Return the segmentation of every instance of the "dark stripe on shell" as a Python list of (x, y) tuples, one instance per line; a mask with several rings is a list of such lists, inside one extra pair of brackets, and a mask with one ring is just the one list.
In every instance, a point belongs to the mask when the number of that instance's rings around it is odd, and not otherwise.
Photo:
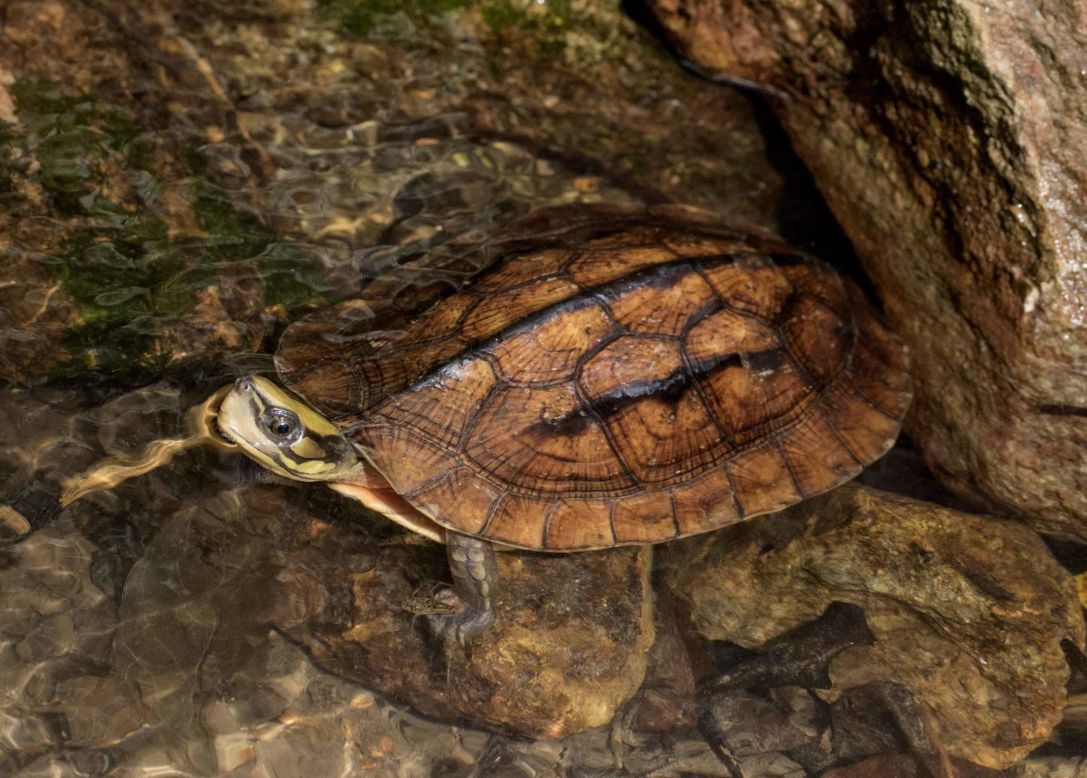
[(555, 316), (579, 310), (587, 306), (600, 304), (600, 300), (611, 301), (632, 290), (648, 286), (663, 288), (674, 284), (681, 271), (694, 272), (693, 261), (710, 262), (712, 267), (733, 263), (737, 257), (731, 254), (678, 258), (671, 262), (654, 264), (629, 275), (595, 286), (580, 287), (581, 293), (553, 304), (513, 323), (501, 331), (481, 342), (466, 344), (465, 352), (487, 350), (512, 337), (534, 328)]
[(578, 434), (593, 422), (593, 417), (605, 422), (622, 412), (625, 408), (647, 398), (655, 399), (674, 406), (702, 379), (706, 378), (721, 367), (745, 365), (757, 371), (763, 369), (754, 366), (772, 364), (778, 367), (787, 358), (781, 348), (776, 348), (747, 354), (727, 354), (693, 363), (689, 372), (685, 366), (661, 379), (630, 382), (614, 391), (589, 400), (587, 405), (581, 405), (571, 413), (535, 424), (526, 431), (530, 435), (538, 431), (545, 431), (552, 434)]
[[(685, 272), (697, 272), (696, 268), (711, 268), (732, 264), (741, 259), (767, 255), (737, 252), (677, 258), (673, 261), (655, 264), (614, 280), (590, 287), (582, 287), (581, 293), (555, 303), (514, 322), (499, 332), (482, 341), (466, 342), (462, 349), (431, 368), (416, 375), (403, 387), (388, 394), (370, 397), (369, 405), (359, 410), (363, 413), (387, 399), (398, 391), (410, 391), (412, 387), (419, 386), (437, 378), (448, 365), (469, 357), (485, 356), (484, 352), (497, 346), (506, 340), (539, 326), (547, 320), (619, 297), (625, 292), (648, 285), (660, 288), (673, 284)], [(716, 302), (703, 311), (699, 311), (692, 319), (692, 324), (722, 306)], [(360, 357), (363, 362), (396, 353), (392, 350), (378, 352)], [(356, 423), (343, 425), (349, 433), (359, 427), (365, 420), (360, 418)], [(458, 327), (472, 308), (468, 308), (458, 322)], [(428, 340), (412, 344), (413, 349), (425, 344)], [(604, 347), (610, 339), (605, 339), (596, 349)], [(798, 255), (794, 262), (804, 259), (803, 255)], [(782, 254), (783, 259), (794, 255)]]

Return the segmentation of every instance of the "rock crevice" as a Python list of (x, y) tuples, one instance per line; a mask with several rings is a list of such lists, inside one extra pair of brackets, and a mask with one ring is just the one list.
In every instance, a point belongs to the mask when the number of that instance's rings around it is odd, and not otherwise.
[(919, 391), (908, 429), (920, 441), (933, 468), (955, 489), (1031, 521), (1039, 530), (1067, 538), (1087, 540), (1087, 264), (1087, 78), (1086, 3), (1076, 0), (1038, 5), (1021, 0), (993, 5), (955, 0), (920, 4), (866, 0), (803, 0), (787, 6), (738, 0), (650, 0), (655, 13), (684, 54), (707, 70), (767, 84), (792, 98), (771, 101), (799, 156), (805, 161), (877, 287), (891, 321), (912, 347)]

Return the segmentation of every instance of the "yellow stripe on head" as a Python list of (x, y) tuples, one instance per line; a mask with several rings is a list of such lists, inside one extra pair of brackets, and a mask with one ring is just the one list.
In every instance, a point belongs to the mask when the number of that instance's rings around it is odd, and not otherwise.
[(259, 376), (248, 376), (237, 380), (220, 405), (217, 422), (223, 435), (237, 443), (249, 457), (272, 472), (291, 479), (305, 481), (337, 481), (359, 472), (363, 466), (353, 448), (337, 427), (306, 402), (269, 380)]

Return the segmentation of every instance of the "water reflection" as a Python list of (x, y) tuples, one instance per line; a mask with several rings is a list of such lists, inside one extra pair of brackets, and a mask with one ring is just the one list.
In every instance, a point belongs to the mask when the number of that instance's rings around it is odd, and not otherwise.
[[(695, 675), (726, 660), (693, 651), (690, 664), (676, 661), (695, 641), (681, 619), (658, 608), (659, 652), (648, 683), (612, 725), (559, 742), (529, 741), (419, 716), (363, 687), (320, 670), (288, 633), (345, 617), (356, 579), (341, 575), (339, 588), (314, 584), (331, 569), (363, 577), (382, 554), (411, 560), (414, 586), (435, 575), (409, 537), (324, 490), (263, 483), (235, 459), (213, 450), (190, 450), (159, 470), (59, 509), (62, 483), (104, 456), (137, 452), (150, 441), (181, 434), (185, 410), (234, 376), (271, 369), (270, 354), (284, 325), (311, 309), (350, 297), (363, 279), (385, 276), (421, 285), (441, 276), (404, 267), (453, 235), (479, 235), (501, 220), (545, 204), (669, 199), (703, 205), (788, 232), (806, 246), (828, 240), (816, 197), (766, 162), (764, 143), (745, 100), (679, 73), (652, 42), (609, 6), (571, 3), (411, 3), (376, 17), (349, 13), (351, 3), (190, 4), (16, 0), (0, 11), (0, 373), (0, 593), (0, 774), (25, 776), (136, 775), (332, 776), (337, 775), (802, 775), (800, 762), (775, 751), (735, 760), (707, 739), (691, 706)], [(793, 705), (805, 743), (827, 740), (808, 691), (776, 691), (771, 714)], [(767, 713), (770, 703), (745, 697), (727, 704)], [(901, 484), (905, 468), (878, 472), (883, 484)]]
[[(252, 474), (218, 451), (187, 451), (163, 468), (59, 510), (61, 483), (102, 457), (136, 453), (151, 440), (179, 435), (185, 410), (229, 377), (271, 367), (267, 355), (281, 326), (308, 308), (351, 296), (362, 279), (392, 274), (450, 235), (482, 234), (494, 223), (538, 205), (575, 201), (628, 201), (653, 188), (684, 190), (684, 201), (705, 201), (728, 166), (754, 185), (731, 192), (737, 210), (753, 215), (778, 202), (781, 181), (763, 159), (746, 105), (667, 71), (664, 77), (633, 63), (656, 56), (630, 25), (608, 9), (579, 45), (599, 49), (596, 66), (627, 83), (595, 88), (598, 132), (578, 101), (557, 104), (556, 89), (587, 90), (575, 62), (558, 70), (519, 69), (470, 36), (451, 46), (442, 26), (417, 25), (418, 47), (379, 39), (359, 43), (295, 3), (277, 3), (278, 25), (261, 10), (220, 23), (220, 9), (202, 6), (203, 19), (154, 4), (13, 4), (4, 34), (18, 59), (0, 58), (12, 110), (2, 116), (0, 252), (4, 272), (0, 367), (5, 378), (34, 389), (3, 389), (0, 461), (3, 553), (0, 670), (0, 773), (26, 775), (379, 775), (558, 774), (569, 766), (615, 768), (609, 733), (592, 733), (564, 746), (524, 743), (418, 717), (353, 684), (325, 673), (272, 625), (300, 625), (330, 604), (296, 572), (319, 550), (298, 550), (304, 536), (332, 520), (362, 535), (356, 554), (337, 563), (358, 573), (374, 565), (368, 546), (403, 542), (395, 532), (326, 494), (253, 484)], [(663, 79), (664, 91), (717, 106), (718, 125), (751, 134), (751, 139), (692, 140), (675, 118), (640, 120), (657, 141), (621, 129), (628, 106), (648, 98), (618, 87)], [(635, 747), (638, 771), (694, 764), (719, 775), (719, 762), (697, 735)], [(655, 144), (703, 148), (684, 173), (669, 171)], [(84, 73), (55, 62), (38, 40), (84, 53)], [(640, 186), (608, 177), (634, 165)]]

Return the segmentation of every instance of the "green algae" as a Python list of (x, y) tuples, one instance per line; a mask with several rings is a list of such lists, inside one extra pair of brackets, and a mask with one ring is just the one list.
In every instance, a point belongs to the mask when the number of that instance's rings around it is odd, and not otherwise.
[(548, 0), (542, 9), (529, 10), (529, 6), (514, 0), (491, 0), (479, 6), (481, 20), (488, 29), (499, 35), (513, 31), (524, 37), (529, 43), (534, 54), (547, 56), (561, 53), (567, 46), (566, 34), (584, 21), (574, 15), (570, 0)]
[(40, 167), (37, 178), (57, 209), (63, 213), (73, 215), (87, 213), (81, 200), (107, 184), (106, 163), (116, 160), (133, 169), (141, 169), (146, 163), (146, 150), (140, 136), (142, 131), (125, 111), (103, 104), (95, 97), (86, 93), (66, 94), (59, 85), (43, 79), (18, 79), (10, 88), (20, 123), (25, 130), (29, 148)]
[(16, 136), (9, 126), (0, 121), (0, 207), (9, 207), (17, 198), (14, 179), (14, 158), (16, 150)]
[(575, 15), (570, 0), (548, 0), (544, 3), (519, 0), (390, 0), (318, 0), (319, 13), (350, 35), (361, 37), (394, 38), (404, 37), (410, 30), (409, 25), (434, 26), (434, 22), (442, 16), (455, 11), (476, 9), (485, 28), (493, 34), (515, 32), (528, 40), (534, 53), (543, 55), (557, 53), (566, 47), (566, 33), (584, 21)]
[(184, 155), (194, 175), (191, 186), (192, 206), (199, 226), (207, 234), (203, 244), (198, 247), (207, 262), (219, 264), (245, 260), (253, 263), (264, 283), (264, 302), (269, 305), (278, 305), (290, 310), (314, 306), (322, 302), (327, 290), (320, 258), (302, 246), (281, 237), (267, 226), (255, 213), (237, 207), (228, 193), (208, 179), (206, 162), (199, 152), (190, 150)]
[(113, 204), (97, 197), (91, 208), (97, 217), (95, 226), (76, 230), (62, 241), (59, 251), (50, 256), (49, 268), (54, 278), (76, 307), (82, 321), (68, 328), (62, 343), (75, 359), (58, 370), (65, 375), (88, 367), (114, 374), (163, 370), (170, 359), (160, 348), (156, 322), (181, 317), (193, 304), (192, 294), (174, 283), (187, 265), (180, 249), (171, 245), (166, 223), (145, 211), (124, 215), (113, 210)]
[(360, 37), (401, 37), (398, 33), (402, 31), (395, 21), (397, 17), (404, 17), (414, 23), (428, 23), (431, 18), (466, 7), (471, 4), (470, 0), (317, 0), (321, 16), (332, 21), (349, 34)]
[[(5, 131), (6, 142), (37, 164), (19, 171), (39, 185), (52, 208), (60, 237), (58, 247), (50, 253), (44, 265), (78, 312), (80, 322), (67, 328), (62, 343), (74, 359), (56, 370), (66, 374), (95, 359), (94, 353), (116, 354), (103, 366), (111, 370), (129, 359), (142, 364), (154, 349), (153, 337), (137, 323), (167, 311), (174, 313), (185, 309), (178, 295), (162, 291), (184, 265), (180, 253), (170, 248), (167, 225), (146, 208), (158, 190), (146, 171), (147, 155), (140, 129), (127, 113), (85, 93), (69, 93), (59, 84), (37, 78), (17, 80), (11, 87), (19, 126)], [(7, 188), (13, 188), (13, 172), (8, 169)], [(114, 193), (125, 192), (123, 203)]]
[(15, 127), (0, 125), (0, 204), (16, 196), (14, 158), (33, 160), (37, 165), (19, 165), (18, 174), (39, 184), (53, 212), (58, 237), (43, 264), (78, 312), (78, 322), (67, 327), (62, 342), (71, 359), (54, 370), (55, 375), (76, 375), (90, 368), (115, 378), (167, 372), (176, 367), (168, 330), (192, 320), (202, 291), (220, 286), (224, 277), (260, 278), (261, 284), (252, 288), (259, 306), (291, 311), (321, 303), (324, 290), (319, 257), (275, 233), (254, 213), (234, 201), (235, 195), (215, 185), (207, 176), (207, 165), (199, 151), (182, 152), (191, 172), (185, 199), (203, 235), (172, 238), (170, 225), (179, 214), (168, 213), (157, 201), (165, 186), (151, 169), (144, 132), (128, 113), (85, 93), (69, 93), (60, 85), (40, 79), (25, 79), (11, 85), (19, 124)]
[(90, 367), (113, 375), (139, 373), (167, 374), (181, 367), (163, 346), (163, 331), (173, 323), (184, 324), (192, 315), (201, 290), (219, 286), (222, 277), (243, 264), (243, 275), (258, 277), (263, 281), (263, 306), (280, 306), (289, 311), (321, 303), (323, 290), (318, 259), (269, 230), (254, 213), (235, 207), (207, 178), (195, 177), (191, 181), (192, 208), (204, 236), (199, 240), (171, 241), (166, 222), (141, 208), (132, 214), (120, 214), (110, 202), (98, 197), (94, 209), (98, 224), (91, 228), (79, 230), (63, 241), (61, 251), (52, 256), (52, 274), (76, 305), (83, 321), (69, 330), (64, 342), (69, 351), (84, 357), (63, 372)]

